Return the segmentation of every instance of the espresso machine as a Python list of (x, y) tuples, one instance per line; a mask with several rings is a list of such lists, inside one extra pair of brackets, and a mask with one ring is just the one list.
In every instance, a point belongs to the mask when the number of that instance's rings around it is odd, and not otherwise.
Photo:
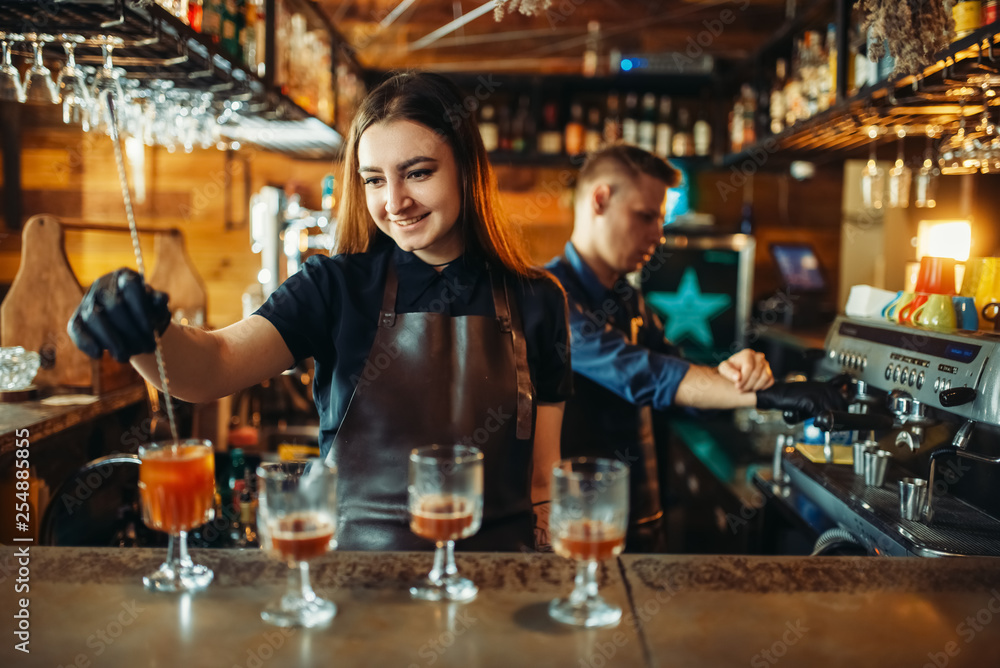
[[(776, 454), (771, 489), (790, 506), (808, 507), (814, 516), (823, 517), (825, 533), (853, 543), (868, 554), (898, 556), (1000, 556), (1000, 420), (1000, 334), (991, 332), (936, 332), (898, 325), (881, 319), (838, 317), (827, 334), (822, 370), (831, 375), (846, 374), (850, 380), (849, 412), (827, 412), (815, 419), (815, 425), (829, 433), (853, 431), (878, 443), (873, 448), (890, 453), (882, 484), (872, 484), (850, 466), (833, 464), (827, 447), (827, 461), (813, 461), (794, 448), (782, 447)], [(901, 479), (914, 480), (925, 489), (917, 508), (907, 513), (900, 507)]]

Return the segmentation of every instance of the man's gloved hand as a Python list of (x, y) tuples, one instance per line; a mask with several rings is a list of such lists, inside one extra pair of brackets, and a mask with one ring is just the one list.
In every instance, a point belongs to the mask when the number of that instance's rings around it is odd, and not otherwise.
[(123, 268), (100, 277), (92, 285), (69, 321), (67, 329), (72, 341), (88, 356), (98, 359), (106, 349), (116, 361), (124, 363), (133, 355), (153, 352), (155, 348), (154, 332), (161, 335), (169, 324), (171, 315), (168, 306), (168, 296), (164, 293), (151, 289), (137, 272)]
[(846, 411), (848, 402), (838, 388), (826, 382), (805, 381), (801, 382), (776, 383), (770, 387), (757, 392), (757, 409), (776, 409), (785, 411), (786, 419), (793, 417), (793, 422), (816, 416), (825, 410)]

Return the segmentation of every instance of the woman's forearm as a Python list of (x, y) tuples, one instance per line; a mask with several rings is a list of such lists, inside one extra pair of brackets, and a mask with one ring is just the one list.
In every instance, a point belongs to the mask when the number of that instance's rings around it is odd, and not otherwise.
[[(277, 330), (264, 318), (257, 316), (252, 317), (217, 331), (207, 331), (193, 327), (171, 324), (159, 339), (170, 393), (182, 400), (197, 403), (214, 400), (277, 375), (292, 365), (294, 359)], [(155, 353), (133, 356), (130, 361), (143, 377), (162, 390)]]

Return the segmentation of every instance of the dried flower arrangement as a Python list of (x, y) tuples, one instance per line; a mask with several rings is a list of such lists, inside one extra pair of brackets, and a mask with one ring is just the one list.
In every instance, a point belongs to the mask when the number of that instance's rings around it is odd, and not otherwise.
[(542, 14), (552, 5), (552, 0), (496, 0), (494, 10), (494, 18), (498, 22), (508, 13), (515, 11), (527, 16), (537, 16)]
[(883, 57), (887, 40), (890, 55), (895, 59), (895, 73), (906, 75), (915, 74), (933, 62), (936, 53), (948, 46), (954, 34), (954, 23), (951, 10), (952, 0), (858, 0), (856, 7), (866, 14), (861, 29), (863, 35), (871, 28), (868, 57), (874, 62)]

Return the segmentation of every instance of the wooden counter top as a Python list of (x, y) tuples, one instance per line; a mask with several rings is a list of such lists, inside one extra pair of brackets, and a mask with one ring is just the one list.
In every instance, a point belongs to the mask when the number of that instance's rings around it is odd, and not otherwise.
[[(868, 667), (937, 665), (978, 667), (995, 666), (1000, 646), (1000, 561), (987, 559), (913, 559), (627, 555), (604, 566), (601, 578), (602, 594), (627, 610), (617, 629), (581, 630), (561, 625), (547, 618), (547, 601), (570, 590), (574, 565), (552, 554), (459, 554), (459, 569), (481, 587), (478, 598), (466, 605), (410, 601), (406, 586), (431, 566), (431, 553), (333, 553), (312, 567), (314, 589), (338, 604), (338, 614), (327, 629), (285, 630), (263, 624), (258, 612), (285, 587), (286, 568), (258, 551), (216, 550), (194, 551), (194, 559), (215, 569), (216, 581), (205, 591), (191, 596), (145, 592), (140, 577), (163, 561), (164, 550), (30, 547), (28, 560), (30, 592), (15, 594), (16, 546), (0, 548), (0, 603), (4, 612), (0, 666), (148, 666), (195, 667), (332, 666), (413, 667), (432, 666), (527, 668), (538, 666), (601, 668), (608, 666), (835, 666)], [(11, 626), (18, 598), (30, 598), (30, 655), (15, 651)]]
[(15, 448), (15, 432), (20, 429), (28, 429), (32, 443), (76, 425), (114, 412), (122, 408), (140, 402), (148, 396), (144, 384), (136, 384), (113, 391), (97, 397), (91, 402), (72, 405), (49, 405), (40, 401), (29, 401), (14, 403), (0, 403), (0, 456)]

